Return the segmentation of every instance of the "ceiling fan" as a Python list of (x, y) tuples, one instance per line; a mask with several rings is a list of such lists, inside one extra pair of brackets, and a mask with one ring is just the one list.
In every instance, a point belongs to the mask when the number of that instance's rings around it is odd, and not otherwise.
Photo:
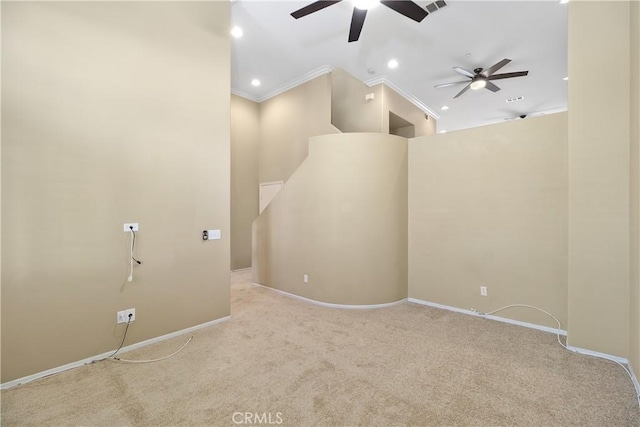
[[(417, 22), (421, 22), (429, 13), (418, 5), (412, 1), (396, 0), (351, 0), (354, 6), (349, 35), (348, 42), (353, 42), (358, 40), (363, 27), (366, 15), (368, 10), (381, 4)], [(332, 0), (330, 1), (317, 1), (290, 14), (296, 19), (303, 17), (337, 3), (343, 0)]]
[(463, 83), (468, 83), (454, 98), (454, 99), (459, 97), (469, 89), (476, 90), (483, 88), (485, 88), (493, 92), (497, 92), (501, 89), (491, 81), (494, 80), (526, 76), (527, 76), (529, 71), (523, 71), (507, 73), (495, 74), (494, 73), (512, 61), (505, 58), (487, 69), (477, 68), (472, 72), (466, 70), (459, 67), (452, 67), (455, 71), (469, 78), (469, 80), (455, 82), (436, 85), (433, 87), (438, 88), (451, 86)]

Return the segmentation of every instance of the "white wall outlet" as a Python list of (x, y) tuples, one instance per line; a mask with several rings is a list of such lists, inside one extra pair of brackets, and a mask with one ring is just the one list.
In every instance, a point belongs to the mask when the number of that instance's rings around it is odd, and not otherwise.
[(123, 230), (125, 232), (132, 232), (131, 227), (134, 229), (132, 230), (136, 232), (139, 230), (139, 226), (138, 223), (124, 223)]
[(221, 239), (221, 230), (217, 229), (218, 230), (207, 230), (208, 232), (208, 240), (217, 240)]
[(308, 276), (309, 275), (305, 274), (303, 276), (303, 283), (308, 284)]
[[(117, 324), (131, 322), (135, 321), (135, 308), (131, 308), (133, 309), (129, 309), (117, 312)], [(129, 314), (131, 314), (132, 315), (130, 319), (129, 318)]]
[(480, 292), (481, 296), (488, 296), (487, 289), (487, 287), (483, 286), (480, 287)]

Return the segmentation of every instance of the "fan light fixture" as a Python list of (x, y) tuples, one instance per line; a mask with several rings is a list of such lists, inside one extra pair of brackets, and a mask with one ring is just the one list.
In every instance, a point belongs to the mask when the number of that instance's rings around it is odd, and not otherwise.
[(487, 81), (484, 79), (477, 79), (470, 84), (470, 89), (474, 90), (478, 90), (486, 87)]
[(379, 4), (379, 0), (352, 0), (354, 7), (358, 9), (364, 10), (368, 10), (377, 7)]
[(480, 68), (475, 68), (472, 72), (459, 67), (453, 67), (453, 70), (467, 78), (466, 80), (454, 82), (435, 85), (434, 88), (442, 88), (464, 83), (466, 86), (453, 98), (456, 99), (465, 93), (470, 89), (476, 91), (480, 89), (485, 88), (495, 93), (501, 89), (491, 81), (494, 80), (528, 76), (528, 71), (524, 71), (494, 74), (500, 69), (512, 61), (506, 58), (486, 69)]

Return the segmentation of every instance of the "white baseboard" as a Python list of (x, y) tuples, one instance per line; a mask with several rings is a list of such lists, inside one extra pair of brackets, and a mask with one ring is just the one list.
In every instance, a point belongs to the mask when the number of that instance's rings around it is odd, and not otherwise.
[(408, 301), (414, 303), (460, 313), (488, 319), (524, 327), (538, 330), (550, 333), (566, 336), (567, 334), (566, 330), (549, 327), (515, 320), (498, 316), (481, 314), (474, 311), (436, 303), (421, 300), (414, 298), (408, 298)]
[[(567, 336), (567, 331), (565, 330), (548, 327), (515, 320), (492, 315), (481, 314), (472, 310), (462, 309), (455, 307), (425, 301), (413, 298), (408, 298), (409, 302), (455, 312), (502, 322), (539, 330), (542, 331)], [(626, 366), (629, 371), (639, 402), (640, 402), (640, 384), (628, 360), (628, 359), (616, 356), (567, 345), (567, 350), (577, 353), (614, 361)]]
[(393, 306), (398, 305), (406, 301), (406, 299), (402, 299), (394, 302), (370, 305), (351, 305), (328, 303), (315, 300), (311, 299), (287, 292), (260, 284), (256, 283), (252, 283), (253, 285), (268, 289), (281, 294), (300, 300), (324, 307), (344, 309), (373, 309), (389, 307)]
[[(54, 368), (0, 384), (0, 390), (4, 390), (42, 378), (91, 363), (95, 361), (103, 359), (111, 355), (116, 350), (113, 350), (94, 356)], [(122, 348), (118, 353), (121, 354), (156, 343), (201, 329), (229, 320), (231, 316), (218, 319), (154, 338), (130, 345)]]
[(629, 362), (628, 359), (617, 356), (607, 354), (578, 347), (567, 345), (567, 349), (573, 352), (586, 355), (597, 357), (609, 360), (623, 364), (628, 366)]
[(628, 359), (621, 357), (607, 354), (578, 347), (567, 345), (567, 349), (573, 352), (594, 357), (605, 359), (624, 365), (628, 371), (635, 389), (638, 400), (640, 405), (640, 385), (631, 365)]
[(249, 270), (253, 269), (252, 268), (251, 266), (249, 267), (241, 268), (239, 269), (231, 270), (231, 272), (243, 272)]

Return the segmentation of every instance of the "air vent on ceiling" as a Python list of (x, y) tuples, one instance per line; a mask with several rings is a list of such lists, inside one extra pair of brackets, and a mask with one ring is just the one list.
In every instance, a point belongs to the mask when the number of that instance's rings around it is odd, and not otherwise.
[(426, 8), (429, 13), (433, 13), (446, 6), (447, 6), (447, 3), (443, 0), (438, 0), (434, 2), (426, 5)]
[(510, 103), (523, 100), (525, 98), (522, 96), (517, 96), (519, 97), (510, 98), (506, 100), (506, 103)]

